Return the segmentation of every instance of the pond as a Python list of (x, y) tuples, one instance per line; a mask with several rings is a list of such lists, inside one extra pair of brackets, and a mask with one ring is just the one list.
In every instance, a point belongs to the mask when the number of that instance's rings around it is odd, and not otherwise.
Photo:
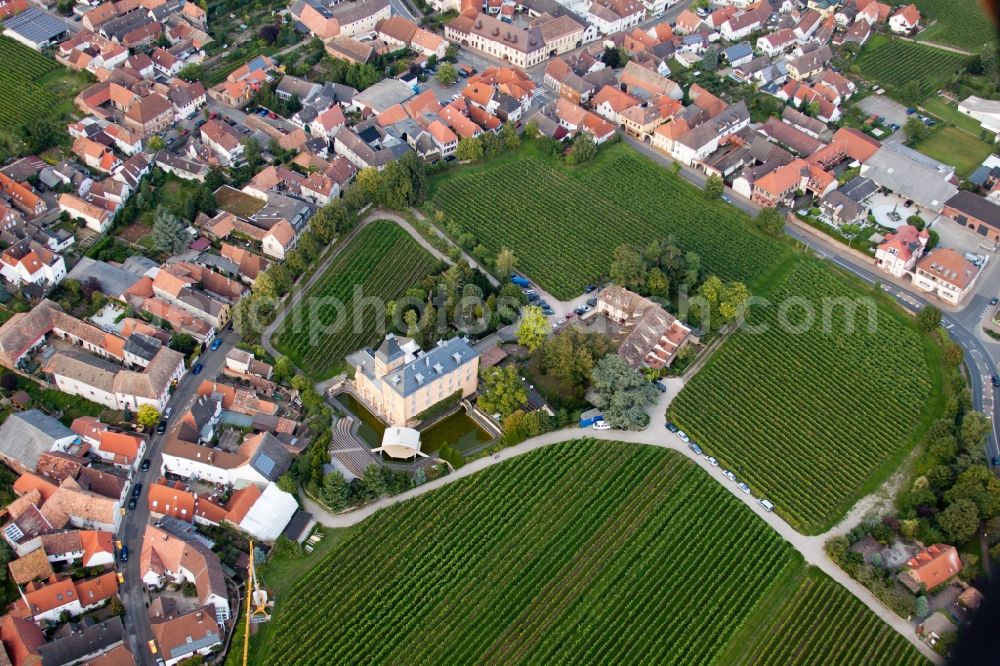
[(471, 450), (491, 440), (492, 436), (484, 430), (464, 411), (459, 411), (437, 422), (425, 430), (421, 430), (421, 452), (430, 453), (438, 451), (443, 444), (447, 443), (464, 455), (468, 454)]
[(345, 392), (335, 396), (336, 400), (348, 411), (359, 419), (358, 435), (373, 448), (380, 446), (386, 425), (351, 394)]
[[(429, 454), (437, 452), (446, 442), (463, 454), (490, 441), (493, 437), (484, 430), (469, 416), (463, 411), (459, 411), (437, 422), (421, 432), (421, 451)], [(368, 444), (374, 448), (380, 446), (386, 425), (350, 393), (341, 393), (336, 396), (336, 400), (340, 402), (346, 410), (356, 416), (359, 422), (358, 434)]]

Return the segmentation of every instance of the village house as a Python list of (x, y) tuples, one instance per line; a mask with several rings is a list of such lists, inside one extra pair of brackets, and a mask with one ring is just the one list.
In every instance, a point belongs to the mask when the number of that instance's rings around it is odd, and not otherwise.
[(929, 252), (916, 263), (913, 279), (913, 286), (922, 291), (930, 293), (952, 305), (959, 305), (974, 286), (980, 272), (979, 268), (953, 249), (938, 247)]
[(903, 570), (897, 576), (900, 581), (915, 594), (924, 594), (941, 586), (960, 572), (963, 566), (957, 550), (954, 546), (945, 544), (934, 544), (921, 551), (907, 561)]
[(59, 284), (66, 275), (66, 267), (63, 257), (59, 254), (31, 239), (24, 239), (4, 249), (0, 254), (0, 275), (12, 285), (31, 284), (48, 288)]
[(691, 330), (659, 305), (635, 293), (616, 285), (610, 285), (599, 292), (597, 311), (623, 328), (624, 338), (617, 352), (629, 366), (637, 369), (645, 367), (659, 369), (670, 365), (679, 350), (693, 338)]
[(930, 235), (926, 230), (918, 231), (913, 225), (903, 224), (892, 233), (886, 235), (883, 241), (877, 245), (875, 257), (876, 264), (880, 269), (896, 278), (901, 278), (906, 274), (912, 272), (917, 261), (922, 256)]
[(946, 202), (941, 214), (956, 223), (974, 231), (995, 243), (1000, 242), (1000, 206), (988, 199), (968, 191), (963, 190), (956, 194)]
[(195, 585), (199, 604), (214, 606), (213, 619), (220, 625), (231, 617), (231, 612), (224, 574), (218, 556), (199, 541), (193, 539), (189, 541), (176, 536), (156, 526), (146, 525), (140, 556), (140, 574), (145, 585), (150, 588), (160, 588), (168, 582), (182, 583), (189, 582)]
[(909, 4), (899, 10), (889, 18), (889, 27), (892, 32), (900, 34), (909, 34), (916, 31), (919, 27), (921, 16), (917, 7), (913, 4)]

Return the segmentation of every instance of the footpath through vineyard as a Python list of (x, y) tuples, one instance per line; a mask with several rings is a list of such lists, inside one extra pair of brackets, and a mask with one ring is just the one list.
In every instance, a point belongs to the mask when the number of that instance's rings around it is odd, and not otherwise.
[[(802, 555), (806, 562), (820, 569), (864, 604), (883, 621), (908, 640), (925, 656), (934, 663), (942, 664), (942, 658), (916, 637), (912, 625), (882, 604), (871, 592), (849, 576), (828, 558), (824, 549), (825, 535), (806, 536), (798, 532), (774, 513), (765, 511), (752, 496), (744, 494), (701, 456), (696, 456), (664, 427), (666, 408), (683, 386), (683, 379), (665, 379), (668, 389), (650, 409), (650, 424), (645, 430), (637, 432), (611, 430), (607, 431), (587, 430), (585, 434), (592, 439), (627, 442), (672, 449), (688, 457), (753, 512)], [(323, 525), (335, 528), (344, 528), (358, 524), (379, 510), (414, 498), (474, 474), (504, 461), (555, 444), (580, 438), (582, 431), (575, 429), (565, 429), (544, 434), (503, 450), (499, 454), (474, 460), (450, 474), (395, 496), (387, 497), (358, 509), (335, 515), (303, 496), (304, 507)], [(866, 497), (859, 502), (868, 502)]]

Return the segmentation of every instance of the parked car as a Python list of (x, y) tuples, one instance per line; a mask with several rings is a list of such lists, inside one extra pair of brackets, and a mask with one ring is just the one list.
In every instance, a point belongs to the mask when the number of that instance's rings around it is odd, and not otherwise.
[(173, 412), (173, 411), (172, 407), (167, 406), (163, 413), (163, 417), (166, 419), (169, 419)]
[(668, 422), (665, 424), (667, 429), (671, 432), (676, 433), (678, 430), (677, 426), (671, 422)]
[(597, 307), (598, 302), (597, 298), (591, 298), (586, 301), (587, 306), (592, 308)]
[(203, 365), (200, 361), (193, 366), (192, 373), (193, 375), (197, 375), (201, 373), (203, 369)]
[(596, 430), (610, 430), (611, 428), (610, 424), (603, 420), (594, 422), (591, 427)]
[(221, 338), (217, 338), (211, 343), (210, 348), (212, 351), (217, 350), (222, 345), (223, 341)]
[(774, 505), (769, 501), (765, 499), (759, 499), (759, 503), (766, 511), (770, 512), (774, 510)]
[(148, 471), (151, 465), (151, 462), (149, 458), (145, 458), (141, 463), (140, 467), (140, 471), (144, 472)]
[(706, 459), (708, 463), (712, 465), (714, 467), (718, 467), (719, 463), (717, 459), (709, 455)]
[(666, 393), (667, 389), (666, 385), (662, 381), (658, 380), (655, 380), (651, 382), (657, 390), (661, 393)]
[(572, 319), (575, 315), (575, 313), (573, 312), (567, 312), (565, 316), (566, 320)]
[(129, 510), (135, 510), (135, 509), (137, 505), (137, 498), (133, 497), (131, 498), (130, 498), (127, 505)]
[(912, 107), (906, 109), (906, 114), (909, 115), (913, 115), (915, 112), (916, 114), (916, 109)]
[(677, 435), (680, 440), (685, 443), (689, 443), (690, 439), (687, 434), (683, 431), (677, 431)]
[(593, 292), (597, 289), (597, 286), (592, 284), (588, 284), (585, 288), (585, 293), (589, 294)]
[(546, 307), (543, 307), (542, 310), (543, 314), (547, 316), (552, 316), (554, 315), (554, 311), (550, 308)]
[(738, 488), (743, 492), (746, 494), (751, 494), (751, 490), (747, 484), (741, 482), (741, 483), (738, 484)]
[(991, 377), (991, 382), (994, 387), (1000, 387), (1000, 378), (997, 374), (993, 374)]
[(160, 420), (156, 427), (156, 434), (161, 435), (165, 433), (167, 426), (166, 420)]
[(703, 452), (699, 445), (692, 441), (688, 443), (689, 448), (697, 455), (703, 455)]
[(135, 483), (133, 487), (132, 493), (132, 497), (137, 498), (140, 496), (142, 488), (142, 483)]
[(529, 302), (529, 303), (533, 303), (539, 300), (539, 298), (537, 294), (530, 294), (526, 296)]
[(992, 306), (997, 305), (999, 301), (1000, 303), (1000, 298), (996, 297), (992, 297), (990, 301), (990, 305)]
[(574, 313), (581, 316), (587, 311), (582, 307), (578, 307), (574, 309)]
[(123, 545), (120, 551), (120, 559), (123, 563), (128, 561), (128, 547)]
[(723, 472), (723, 476), (724, 476), (731, 481), (736, 481), (736, 477), (734, 473), (728, 470), (724, 470)]

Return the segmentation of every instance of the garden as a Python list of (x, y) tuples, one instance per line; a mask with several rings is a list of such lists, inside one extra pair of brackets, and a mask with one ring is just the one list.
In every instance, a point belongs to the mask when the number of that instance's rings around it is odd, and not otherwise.
[(962, 70), (970, 60), (968, 56), (922, 44), (875, 34), (863, 48), (856, 62), (863, 76), (869, 80), (884, 86), (890, 94), (908, 105), (925, 98), (940, 88), (954, 75)]
[(701, 190), (622, 144), (602, 148), (591, 163), (571, 168), (540, 152), (536, 142), (525, 142), (524, 147), (484, 163), (438, 176), (431, 184), (432, 201), (445, 213), (459, 243), (469, 248), (481, 245), (485, 253), (494, 256), (505, 246), (517, 256), (517, 267), (557, 298), (565, 299), (580, 294), (585, 286), (607, 276), (614, 248), (624, 243), (643, 247), (651, 241), (672, 238), (683, 250), (697, 252), (709, 273), (750, 284), (762, 280), (787, 251), (781, 243), (758, 232), (743, 213), (721, 201), (707, 199)]
[[(297, 367), (315, 377), (322, 378), (331, 376), (344, 369), (343, 361), (347, 354), (377, 342), (380, 334), (385, 332), (385, 310), (369, 306), (362, 307), (364, 299), (376, 298), (383, 305), (402, 296), (413, 285), (440, 268), (440, 263), (418, 245), (408, 234), (392, 221), (377, 221), (362, 229), (326, 270), (322, 277), (313, 285), (283, 323), (275, 339), (275, 347), (291, 358)], [(354, 315), (354, 307), (360, 307), (362, 314)], [(334, 325), (339, 316), (342, 326)]]
[[(720, 663), (729, 654), (744, 654), (744, 629), (764, 628), (788, 637), (805, 624), (842, 664), (879, 646), (891, 663), (918, 663), (920, 655), (830, 580), (814, 573), (819, 601), (809, 605), (813, 614), (830, 609), (819, 623), (799, 607), (794, 618), (770, 612), (786, 600), (787, 579), (802, 579), (806, 570), (792, 549), (717, 483), (678, 454), (657, 448), (583, 440), (556, 445), (485, 470), (475, 476), (379, 512), (351, 531), (296, 582), (278, 604), (273, 621), (250, 644), (250, 659), (253, 664), (350, 663), (358, 661), (424, 663)], [(770, 663), (800, 663), (792, 652), (775, 651)]]
[(669, 417), (721, 463), (742, 476), (757, 494), (773, 501), (779, 514), (798, 530), (807, 534), (821, 533), (835, 523), (858, 498), (871, 491), (896, 467), (942, 406), (933, 345), (901, 311), (875, 291), (864, 292), (817, 260), (799, 259), (767, 303), (753, 309), (749, 324), (767, 326), (764, 332), (741, 331), (733, 336), (686, 386), (669, 408)]

